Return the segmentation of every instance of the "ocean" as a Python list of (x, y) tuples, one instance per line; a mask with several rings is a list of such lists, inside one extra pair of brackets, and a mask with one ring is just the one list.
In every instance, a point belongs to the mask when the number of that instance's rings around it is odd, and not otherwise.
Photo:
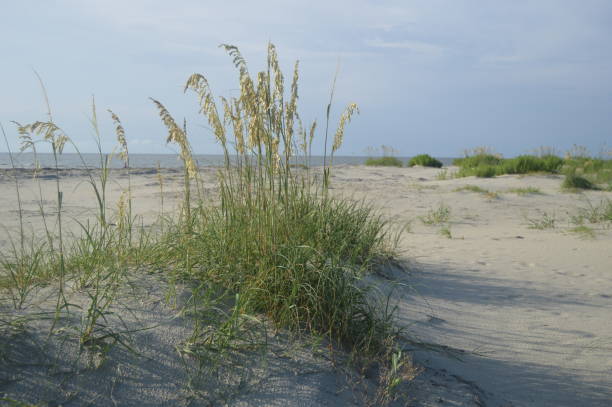
[[(156, 168), (159, 164), (160, 168), (179, 168), (183, 166), (179, 156), (174, 154), (130, 154), (130, 167), (135, 168)], [(58, 165), (64, 169), (100, 168), (100, 155), (92, 153), (85, 153), (81, 155), (74, 153), (66, 153), (59, 156)], [(22, 168), (26, 169), (33, 168), (35, 164), (35, 156), (32, 152), (13, 153), (15, 168)], [(196, 154), (194, 157), (200, 167), (213, 166), (221, 166), (223, 162), (223, 155), (202, 155)], [(334, 156), (334, 164), (363, 165), (368, 157), (364, 156)], [(53, 168), (55, 165), (52, 153), (39, 153), (36, 157), (41, 168)], [(12, 167), (9, 154), (0, 152), (0, 169), (7, 169)], [(109, 165), (112, 168), (123, 168), (123, 163), (116, 154)], [(323, 166), (323, 156), (311, 156), (311, 166)], [(453, 158), (445, 157), (436, 157), (446, 166), (452, 164)], [(411, 157), (396, 157), (406, 163)]]

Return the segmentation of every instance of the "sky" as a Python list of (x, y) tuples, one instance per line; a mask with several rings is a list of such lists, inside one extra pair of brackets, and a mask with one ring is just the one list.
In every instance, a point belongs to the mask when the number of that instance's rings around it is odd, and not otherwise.
[[(215, 154), (221, 152), (204, 117), (199, 114), (195, 96), (183, 93), (184, 82), (195, 71), (207, 77), (216, 96), (237, 96), (238, 76), (231, 59), (218, 44), (236, 44), (247, 60), (252, 73), (264, 68), (268, 41), (275, 43), (286, 78), (290, 78), (295, 60), (300, 59), (299, 111), (304, 122), (323, 122), (333, 76), (339, 66), (332, 117), (333, 127), (345, 105), (355, 101), (362, 112), (347, 127), (340, 155), (366, 155), (369, 147), (392, 146), (402, 157), (425, 153), (440, 157), (460, 156), (467, 149), (485, 145), (507, 157), (527, 153), (541, 146), (553, 147), (562, 154), (575, 144), (585, 146), (595, 154), (612, 147), (612, 0), (405, 0), (389, 1), (341, 0), (279, 1), (133, 0), (3, 0), (0, 30), (0, 117), (13, 149), (18, 147), (16, 130), (11, 121), (26, 123), (45, 119), (46, 106), (35, 71), (43, 78), (55, 120), (84, 153), (97, 151), (90, 122), (92, 100), (95, 96), (105, 152), (112, 151), (115, 140), (112, 123), (106, 109), (113, 109), (122, 119), (131, 153), (173, 153), (177, 148), (165, 144), (166, 132), (149, 97), (162, 101), (178, 121), (186, 118), (194, 152)], [(321, 132), (312, 152), (322, 152)]]

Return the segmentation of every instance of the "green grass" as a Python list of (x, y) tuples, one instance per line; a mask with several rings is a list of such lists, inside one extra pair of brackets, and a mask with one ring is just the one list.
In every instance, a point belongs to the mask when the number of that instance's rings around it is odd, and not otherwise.
[(532, 218), (526, 217), (530, 229), (539, 229), (537, 230), (554, 229), (556, 226), (557, 219), (554, 211), (553, 213), (543, 212), (541, 218)]
[(478, 154), (466, 156), (466, 157), (456, 159), (453, 161), (453, 165), (458, 166), (462, 168), (475, 168), (481, 166), (497, 166), (502, 162), (502, 158), (500, 156), (488, 153), (478, 153)]
[(612, 224), (612, 200), (608, 199), (603, 199), (598, 204), (594, 205), (591, 201), (587, 200), (587, 206), (579, 209), (577, 214), (572, 217), (572, 222), (578, 225), (582, 225), (586, 222), (593, 224), (603, 223), (604, 224)]
[(365, 165), (370, 166), (386, 166), (399, 167), (403, 167), (403, 165), (402, 161), (395, 157), (385, 156), (387, 157), (371, 158), (371, 157), (366, 160)]
[(602, 189), (612, 190), (612, 159), (606, 159), (589, 157), (583, 156), (585, 157), (569, 157), (565, 159), (563, 171), (567, 174), (577, 175), (587, 179), (593, 184), (600, 185)]
[(467, 185), (454, 189), (455, 193), (456, 192), (466, 191), (485, 194), (489, 193), (489, 191), (478, 186), (474, 185)]
[(441, 180), (439, 181), (447, 180), (453, 178), (454, 178), (455, 174), (454, 172), (452, 173), (449, 172), (448, 169), (445, 168), (441, 170), (436, 174), (436, 180)]
[(446, 225), (441, 228), (439, 232), (441, 235), (449, 239), (453, 239), (452, 238), (451, 230), (449, 225)]
[(593, 239), (596, 237), (596, 233), (594, 229), (585, 225), (581, 225), (569, 229), (569, 232), (574, 233), (585, 239)]
[(562, 184), (562, 188), (570, 191), (575, 190), (591, 190), (598, 189), (596, 185), (595, 185), (585, 177), (571, 173), (566, 175), (564, 180)]
[(565, 174), (566, 178), (563, 188), (576, 190), (583, 189), (599, 189), (612, 190), (612, 160), (586, 156), (586, 149), (579, 149), (583, 155), (572, 156), (569, 152), (567, 158), (562, 158), (547, 150), (541, 155), (524, 155), (507, 159), (497, 154), (493, 154), (487, 149), (480, 148), (467, 152), (465, 157), (454, 160), (453, 164), (460, 167), (455, 176), (460, 177), (473, 176), (487, 178), (507, 174), (530, 174), (534, 173)]
[(514, 193), (520, 195), (541, 194), (542, 194), (541, 190), (540, 189), (536, 187), (528, 186), (529, 187), (519, 188), (512, 188), (507, 190), (507, 192)]
[(443, 203), (439, 203), (441, 204), (436, 208), (432, 208), (428, 211), (426, 215), (420, 217), (421, 221), (426, 225), (440, 225), (449, 222), (451, 212), (450, 208)]
[(497, 199), (500, 197), (498, 192), (492, 191), (487, 190), (475, 185), (466, 185), (453, 190), (456, 192), (466, 191), (470, 192), (479, 193), (485, 195), (489, 200)]
[(408, 167), (412, 167), (416, 165), (427, 167), (441, 168), (443, 163), (427, 154), (421, 154), (411, 158), (408, 163)]
[[(73, 307), (67, 298), (68, 287), (75, 286), (88, 292), (88, 305), (81, 309), (80, 349), (106, 352), (115, 345), (131, 346), (122, 332), (114, 330), (105, 322), (120, 287), (125, 285), (129, 269), (161, 271), (170, 283), (185, 283), (195, 288), (188, 302), (194, 321), (193, 335), (181, 349), (192, 355), (205, 355), (203, 349), (216, 349), (215, 363), (223, 363), (221, 356), (253, 331), (263, 320), (295, 334), (322, 337), (362, 360), (374, 360), (399, 368), (406, 360), (397, 349), (394, 315), (385, 298), (364, 282), (361, 277), (395, 256), (398, 234), (370, 204), (330, 196), (329, 188), (334, 155), (342, 144), (346, 126), (359, 109), (351, 103), (340, 117), (336, 133), (330, 143), (325, 130), (326, 159), (321, 174), (310, 165), (310, 152), (316, 126), (313, 122), (309, 132), (297, 132), (298, 71), (296, 67), (288, 96), (281, 89), (282, 78), (273, 44), (269, 46), (267, 70), (258, 74), (259, 84), (249, 76), (246, 63), (236, 47), (224, 45), (239, 72), (240, 94), (217, 105), (205, 77), (196, 73), (188, 79), (184, 90), (195, 94), (202, 113), (224, 153), (226, 162), (217, 175), (219, 199), (211, 204), (203, 189), (199, 171), (194, 162), (186, 124), (179, 125), (161, 102), (152, 100), (168, 133), (167, 142), (177, 144), (183, 164), (184, 187), (181, 206), (176, 213), (162, 212), (156, 224), (145, 230), (132, 213), (131, 185), (122, 193), (116, 214), (107, 213), (108, 158), (100, 150), (101, 171), (88, 170), (89, 182), (97, 197), (99, 212), (95, 222), (83, 224), (80, 236), (67, 236), (61, 231), (63, 199), (61, 177), (57, 176), (56, 230), (50, 229), (42, 241), (26, 237), (23, 225), (10, 250), (0, 256), (0, 288), (18, 309), (37, 286), (57, 283), (57, 304), (52, 333), (61, 314)], [(34, 149), (39, 142), (49, 142), (58, 157), (65, 143), (72, 142), (53, 121), (49, 108), (48, 120), (19, 127), (25, 149)], [(117, 116), (111, 112), (122, 156), (129, 171), (129, 155), (123, 127)], [(98, 121), (94, 103), (91, 121), (99, 142)], [(396, 387), (395, 374), (380, 386)], [(305, 166), (296, 170), (293, 160), (297, 157)], [(383, 163), (400, 161), (392, 157), (382, 157)], [(329, 128), (329, 107), (325, 129)]]
[(466, 176), (489, 177), (506, 174), (524, 174), (541, 172), (550, 173), (558, 173), (561, 169), (563, 165), (563, 159), (555, 156), (548, 156), (540, 157), (528, 155), (524, 155), (509, 159), (500, 158), (500, 156), (488, 154), (481, 154), (455, 160), (454, 164), (460, 166), (458, 176)]

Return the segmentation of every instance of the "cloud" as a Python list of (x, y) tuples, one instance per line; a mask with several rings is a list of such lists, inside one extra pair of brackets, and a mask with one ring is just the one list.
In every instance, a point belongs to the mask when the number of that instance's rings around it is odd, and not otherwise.
[(425, 42), (408, 40), (398, 41), (385, 41), (378, 38), (376, 39), (369, 39), (364, 41), (364, 44), (369, 47), (388, 49), (403, 49), (412, 51), (420, 54), (433, 55), (442, 55), (446, 51), (445, 47), (440, 46), (430, 43)]
[[(164, 100), (170, 110), (194, 123), (194, 133), (202, 120), (190, 99), (181, 94), (183, 80), (194, 71), (208, 76), (216, 95), (234, 94), (237, 84), (230, 57), (216, 46), (223, 42), (237, 45), (247, 60), (252, 73), (265, 68), (267, 41), (276, 43), (283, 69), (290, 73), (295, 59), (300, 59), (300, 101), (308, 119), (324, 115), (318, 103), (326, 99), (338, 59), (341, 64), (337, 96), (338, 106), (346, 102), (342, 98), (356, 99), (364, 109), (358, 125), (350, 130), (363, 135), (352, 150), (360, 151), (368, 145), (370, 133), (380, 134), (380, 142), (410, 151), (410, 142), (396, 136), (408, 117), (415, 134), (438, 134), (440, 141), (450, 134), (500, 134), (522, 120), (530, 125), (514, 130), (529, 133), (538, 122), (541, 129), (551, 128), (555, 115), (544, 116), (534, 98), (541, 96), (550, 112), (570, 112), (592, 100), (599, 100), (600, 110), (587, 110), (572, 119), (587, 129), (612, 129), (610, 96), (612, 89), (612, 52), (608, 38), (612, 38), (612, 3), (608, 0), (577, 2), (572, 0), (504, 1), (477, 2), (470, 0), (314, 0), (305, 3), (295, 0), (233, 1), (228, 3), (196, 0), (87, 0), (56, 0), (31, 7), (32, 2), (7, 2), (5, 14), (15, 16), (0, 26), (0, 35), (11, 40), (0, 42), (0, 53), (4, 58), (0, 103), (0, 119), (28, 121), (40, 115), (40, 92), (29, 68), (34, 67), (44, 76), (55, 108), (71, 123), (83, 122), (82, 108), (74, 107), (94, 92), (102, 106), (122, 104), (120, 111), (135, 138), (157, 133), (162, 141), (164, 131), (147, 100), (148, 95)], [(503, 112), (480, 131), (478, 125), (483, 112), (503, 99)], [(206, 152), (213, 143), (203, 136), (195, 142)], [(72, 133), (88, 135), (87, 120), (82, 132), (79, 127)], [(437, 117), (457, 117), (455, 124)], [(554, 130), (569, 135), (571, 127)], [(142, 152), (154, 147), (141, 143)], [(26, 31), (20, 22), (28, 20)]]

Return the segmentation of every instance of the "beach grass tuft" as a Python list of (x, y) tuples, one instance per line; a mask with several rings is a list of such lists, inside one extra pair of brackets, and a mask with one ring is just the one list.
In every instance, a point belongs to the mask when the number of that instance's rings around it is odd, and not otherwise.
[(368, 152), (373, 155), (380, 151), (380, 157), (370, 157), (366, 159), (365, 165), (370, 166), (384, 166), (399, 167), (403, 167), (403, 162), (399, 159), (394, 156), (397, 151), (393, 148), (388, 146), (382, 145), (380, 149), (376, 148), (368, 148)]
[(403, 165), (402, 161), (395, 157), (387, 157), (371, 158), (371, 157), (366, 159), (365, 165), (370, 166), (386, 166), (399, 167), (403, 167)]
[[(200, 173), (192, 154), (186, 122), (179, 124), (161, 101), (151, 100), (168, 132), (167, 142), (178, 145), (183, 166), (183, 196), (178, 213), (163, 212), (163, 181), (158, 168), (162, 208), (158, 221), (146, 230), (132, 212), (132, 203), (128, 141), (122, 122), (114, 112), (108, 111), (115, 126), (119, 154), (127, 169), (128, 185), (111, 212), (108, 201), (109, 163), (113, 157), (102, 153), (96, 108), (93, 102), (91, 121), (99, 148), (100, 169), (84, 167), (98, 203), (96, 220), (80, 224), (80, 234), (68, 236), (62, 229), (63, 190), (56, 159), (70, 139), (48, 114), (50, 119), (18, 127), (25, 149), (36, 149), (37, 138), (50, 144), (56, 160), (56, 230), (49, 228), (43, 241), (27, 237), (23, 226), (11, 249), (0, 257), (0, 290), (8, 292), (16, 309), (25, 303), (36, 286), (58, 280), (57, 305), (50, 338), (63, 312), (80, 312), (77, 337), (81, 352), (106, 352), (118, 344), (130, 350), (129, 339), (106, 321), (121, 288), (126, 285), (131, 270), (159, 270), (170, 285), (170, 295), (178, 283), (194, 287), (187, 303), (195, 322), (191, 339), (180, 347), (182, 355), (201, 357), (216, 352), (212, 365), (223, 363), (223, 356), (247, 337), (257, 338), (267, 323), (298, 335), (321, 337), (362, 360), (377, 360), (392, 367), (387, 388), (397, 387), (399, 371), (408, 358), (397, 349), (393, 309), (386, 298), (363, 280), (364, 275), (395, 257), (399, 233), (369, 203), (332, 196), (329, 190), (333, 157), (343, 144), (347, 125), (359, 112), (356, 104), (350, 103), (341, 115), (323, 169), (310, 166), (310, 153), (317, 122), (304, 131), (298, 112), (298, 65), (296, 61), (289, 92), (285, 92), (284, 76), (280, 70), (275, 46), (268, 44), (267, 69), (251, 77), (247, 64), (237, 47), (222, 44), (237, 68), (240, 91), (236, 97), (215, 99), (206, 78), (200, 74), (190, 75), (183, 90), (195, 94), (200, 110), (225, 156), (224, 165), (217, 171), (218, 201), (204, 195)], [(67, 292), (75, 288), (87, 292), (88, 302), (82, 307), (69, 303)], [(252, 344), (265, 343), (265, 339), (253, 339)], [(326, 130), (331, 121), (328, 108)]]
[(572, 191), (581, 190), (589, 190), (598, 189), (593, 183), (583, 176), (577, 175), (575, 173), (567, 174), (562, 184), (562, 188), (566, 190)]
[(411, 158), (408, 163), (408, 167), (419, 166), (438, 168), (442, 168), (442, 162), (434, 158), (427, 154), (421, 154)]

